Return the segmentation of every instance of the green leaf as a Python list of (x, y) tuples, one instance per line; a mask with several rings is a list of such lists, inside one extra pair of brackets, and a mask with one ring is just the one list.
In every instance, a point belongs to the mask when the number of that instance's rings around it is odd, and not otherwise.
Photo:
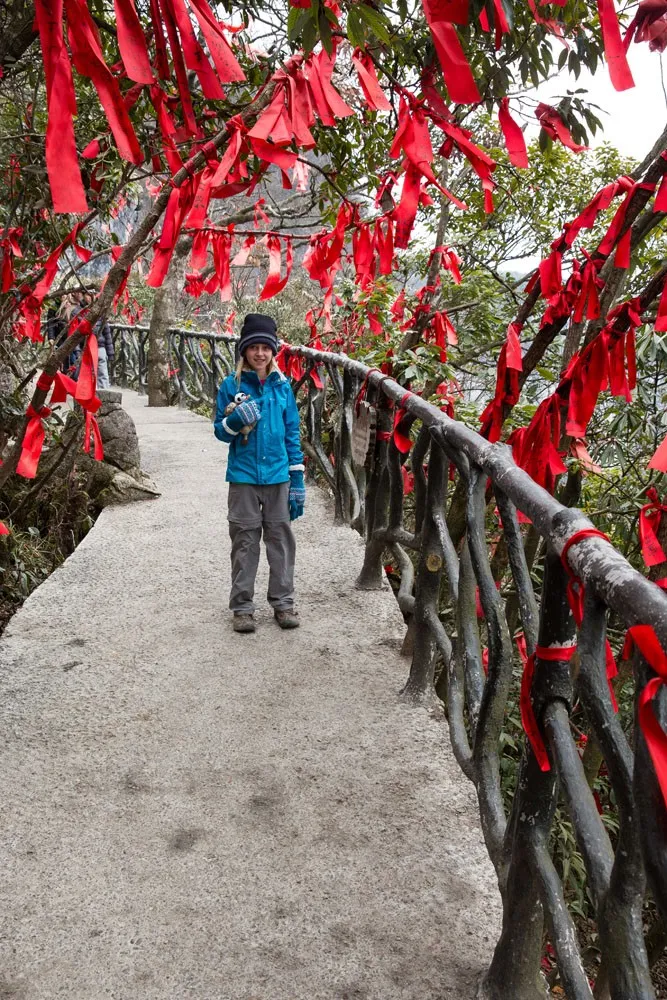
[(333, 52), (333, 47), (331, 25), (326, 16), (322, 8), (320, 8), (319, 21), (319, 25), (320, 35), (323, 47), (328, 55), (331, 56)]
[(556, 377), (552, 371), (545, 367), (541, 366), (537, 366), (536, 370), (544, 379), (550, 382), (555, 381)]
[(312, 17), (310, 8), (306, 9), (294, 7), (290, 9), (287, 22), (288, 38), (291, 41), (295, 41), (301, 34), (305, 25)]
[(386, 44), (390, 44), (391, 40), (388, 28), (389, 28), (388, 22), (384, 16), (366, 4), (362, 3), (356, 7), (361, 17), (366, 23), (379, 40)]
[(363, 48), (366, 43), (366, 37), (364, 28), (357, 8), (353, 7), (349, 12), (347, 20), (347, 32), (348, 38), (352, 45), (359, 48)]
[(305, 54), (309, 54), (313, 49), (317, 41), (317, 29), (314, 21), (311, 17), (302, 29), (302, 43)]

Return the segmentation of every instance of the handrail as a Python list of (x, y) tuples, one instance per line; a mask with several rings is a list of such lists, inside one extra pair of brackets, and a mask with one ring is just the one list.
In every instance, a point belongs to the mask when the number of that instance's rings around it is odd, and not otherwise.
[[(641, 727), (635, 725), (631, 743), (614, 709), (606, 643), (608, 612), (617, 626), (650, 624), (667, 650), (667, 595), (630, 566), (608, 541), (598, 536), (578, 538), (578, 532), (594, 527), (581, 511), (565, 507), (516, 466), (507, 445), (493, 444), (384, 374), (342, 354), (283, 343), (283, 357), (290, 359), (304, 420), (304, 450), (334, 495), (337, 519), (355, 527), (365, 538), (365, 559), (356, 585), (370, 590), (383, 586), (385, 553), (390, 552), (402, 575), (397, 599), (407, 621), (412, 663), (402, 697), (439, 711), (443, 701), (455, 758), (476, 788), (486, 846), (496, 870), (503, 903), (503, 930), (479, 995), (492, 1000), (537, 1000), (545, 995), (540, 969), (546, 933), (555, 951), (557, 974), (569, 1000), (592, 1000), (593, 995), (550, 842), (555, 810), (560, 802), (574, 830), (593, 901), (600, 954), (596, 994), (619, 1000), (652, 1000), (654, 995), (642, 925), (647, 883), (663, 917), (667, 912), (667, 811)], [(170, 335), (180, 396), (215, 398), (214, 359), (226, 350), (228, 371), (233, 369), (232, 337), (175, 330)], [(548, 757), (549, 769), (543, 771), (530, 743), (523, 741), (514, 787), (508, 789), (501, 776), (501, 739), (519, 692), (521, 631), (527, 654), (535, 654), (530, 698)], [(597, 744), (607, 767), (619, 828), (610, 839), (585, 773), (570, 719), (572, 715)], [(397, 446), (394, 423), (413, 436), (411, 456), (415, 500), (406, 502), (402, 473), (407, 457)], [(360, 408), (376, 420), (378, 433), (361, 464), (359, 459)], [(576, 630), (567, 590), (573, 574), (584, 586), (583, 619)], [(634, 652), (634, 697), (638, 698), (653, 674), (649, 664)], [(496, 517), (502, 543), (490, 558), (486, 522)], [(661, 693), (651, 703), (662, 726), (667, 728), (667, 704)], [(576, 656), (553, 654), (578, 642)], [(517, 511), (531, 520), (532, 529), (521, 528)], [(324, 436), (325, 403), (333, 417)], [(201, 353), (200, 342), (206, 343), (211, 363)], [(364, 403), (358, 406), (361, 386), (366, 385)]]

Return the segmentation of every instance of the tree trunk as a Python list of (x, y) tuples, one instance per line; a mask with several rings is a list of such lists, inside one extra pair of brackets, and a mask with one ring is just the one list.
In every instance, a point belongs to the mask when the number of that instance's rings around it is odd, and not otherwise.
[(170, 406), (170, 366), (168, 332), (174, 321), (177, 305), (183, 286), (188, 256), (192, 245), (192, 237), (183, 237), (178, 242), (164, 282), (157, 290), (154, 301), (148, 339), (147, 366), (148, 405), (153, 407)]
[(32, 43), (38, 36), (33, 27), (35, 18), (34, 5), (28, 0), (12, 0), (12, 3), (6, 5), (0, 4), (0, 57), (0, 65), (7, 71), (11, 70), (14, 63), (21, 59)]

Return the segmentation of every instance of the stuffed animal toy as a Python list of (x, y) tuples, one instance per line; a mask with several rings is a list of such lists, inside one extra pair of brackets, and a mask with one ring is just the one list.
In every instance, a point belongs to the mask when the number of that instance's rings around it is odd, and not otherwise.
[[(252, 399), (251, 395), (241, 392), (235, 394), (234, 398), (227, 406), (224, 411), (225, 416), (227, 416), (233, 412), (239, 405)], [(240, 433), (242, 436), (242, 443), (245, 447), (248, 442), (248, 437), (254, 426), (246, 425), (241, 429)]]

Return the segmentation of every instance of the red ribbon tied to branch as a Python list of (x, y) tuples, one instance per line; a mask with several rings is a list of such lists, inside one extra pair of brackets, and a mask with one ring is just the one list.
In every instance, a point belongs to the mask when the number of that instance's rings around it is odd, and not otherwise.
[(502, 131), (510, 162), (518, 168), (527, 168), (529, 164), (525, 139), (520, 127), (512, 117), (509, 110), (509, 98), (503, 97), (500, 102), (498, 111), (499, 123)]
[(51, 411), (48, 407), (44, 406), (37, 410), (30, 404), (27, 410), (28, 421), (23, 440), (21, 454), (16, 469), (16, 473), (26, 478), (35, 478), (45, 436), (45, 429), (42, 421), (50, 415)]
[(634, 87), (634, 81), (627, 61), (626, 52), (621, 37), (619, 24), (613, 0), (597, 0), (598, 11), (606, 60), (612, 84), (617, 91), (621, 91)]
[(267, 246), (269, 251), (270, 263), (268, 275), (263, 289), (259, 297), (261, 301), (271, 298), (283, 290), (289, 279), (293, 263), (293, 255), (292, 242), (289, 237), (285, 237), (286, 251), (286, 274), (281, 280), (281, 246), (280, 237), (270, 235), (267, 239)]
[(531, 695), (531, 689), (534, 675), (536, 658), (551, 662), (566, 662), (572, 659), (577, 649), (576, 645), (545, 647), (537, 646), (534, 654), (528, 657), (525, 663), (522, 677), (520, 693), (520, 708), (522, 724), (541, 771), (546, 772), (550, 771), (550, 763), (546, 749), (533, 707)]
[(538, 103), (535, 114), (543, 129), (552, 140), (559, 141), (565, 146), (573, 151), (578, 153), (587, 150), (589, 147), (577, 144), (574, 140), (561, 115), (555, 108), (544, 103)]
[(636, 625), (628, 630), (622, 658), (628, 658), (634, 644), (657, 676), (650, 679), (639, 696), (638, 709), (638, 720), (648, 748), (665, 804), (667, 805), (667, 737), (654, 712), (652, 702), (663, 684), (667, 683), (667, 657), (652, 627), (648, 625)]
[(0, 242), (0, 248), (2, 251), (2, 266), (0, 276), (0, 290), (3, 294), (10, 290), (14, 282), (14, 276), (13, 257), (22, 258), (23, 254), (18, 243), (18, 238), (24, 233), (22, 228), (15, 227), (8, 230), (5, 237)]
[(651, 487), (645, 492), (649, 502), (641, 508), (639, 520), (639, 533), (643, 558), (647, 566), (651, 567), (667, 561), (667, 557), (658, 538), (661, 521), (663, 513), (667, 512), (667, 504), (661, 503), (655, 487)]
[(540, 404), (528, 426), (516, 429), (508, 439), (508, 443), (512, 446), (514, 460), (518, 466), (528, 473), (536, 483), (553, 493), (556, 477), (567, 471), (558, 450), (560, 438), (561, 420), (560, 412), (561, 400), (556, 392)]
[(429, 256), (428, 265), (429, 269), (432, 263), (437, 257), (439, 267), (450, 272), (452, 278), (456, 284), (460, 284), (462, 279), (460, 271), (461, 259), (457, 253), (452, 249), (444, 245), (439, 245), (432, 250)]
[[(400, 429), (400, 425), (408, 413), (402, 406), (395, 411), (393, 426), (393, 440), (397, 450), (403, 454), (407, 454), (411, 450), (413, 442), (410, 437), (403, 433)], [(402, 403), (412, 395), (409, 391), (403, 398)]]
[(359, 49), (355, 49), (352, 60), (354, 66), (358, 74), (359, 82), (369, 109), (373, 111), (391, 111), (391, 105), (381, 88), (378, 82), (372, 58), (368, 53)]
[(422, 0), (425, 17), (430, 29), (447, 90), (452, 101), (456, 103), (480, 103), (481, 97), (469, 64), (455, 29), (451, 22), (466, 24), (468, 19), (468, 0)]
[(63, 27), (63, 0), (35, 0), (35, 11), (40, 37), (45, 74), (48, 117), (46, 133), (46, 163), (54, 209), (58, 213), (82, 213), (87, 211), (87, 202), (79, 168), (72, 116), (76, 113), (76, 103), (72, 71), (64, 40)]
[(634, 19), (630, 24), (624, 37), (624, 44), (626, 51), (633, 39), (637, 42), (648, 42), (650, 51), (664, 51), (667, 46), (667, 0), (640, 0)]
[(519, 374), (522, 370), (522, 355), (519, 337), (522, 327), (517, 323), (509, 323), (506, 341), (501, 349), (497, 369), (497, 378), (494, 396), (479, 418), (482, 424), (480, 433), (493, 443), (499, 440), (502, 429), (505, 405), (512, 407), (518, 400), (520, 393)]
[(97, 420), (91, 411), (87, 409), (85, 417), (84, 442), (84, 453), (90, 453), (91, 447), (91, 430), (93, 435), (94, 445), (94, 456), (95, 460), (100, 461), (104, 458), (104, 453), (100, 429)]

